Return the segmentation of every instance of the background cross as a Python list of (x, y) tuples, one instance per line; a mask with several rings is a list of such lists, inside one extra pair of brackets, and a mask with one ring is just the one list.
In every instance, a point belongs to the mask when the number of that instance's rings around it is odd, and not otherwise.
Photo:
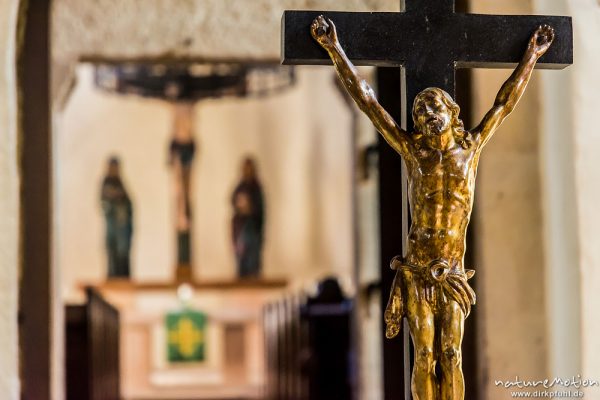
[[(531, 34), (539, 25), (548, 24), (555, 29), (555, 39), (549, 50), (536, 64), (536, 68), (549, 69), (561, 69), (571, 64), (573, 59), (572, 18), (557, 16), (484, 15), (455, 12), (455, 0), (401, 0), (401, 12), (358, 13), (354, 12), (286, 11), (282, 19), (282, 63), (301, 65), (331, 64), (329, 56), (311, 37), (309, 27), (314, 18), (322, 14), (334, 21), (340, 42), (350, 60), (356, 65), (369, 65), (383, 67), (401, 67), (400, 84), (386, 68), (379, 70), (379, 100), (407, 131), (413, 131), (413, 123), (409, 112), (416, 94), (428, 87), (441, 87), (455, 99), (455, 69), (460, 68), (514, 68), (522, 57)], [(384, 264), (405, 245), (398, 240), (400, 230), (403, 242), (407, 235), (409, 220), (407, 200), (405, 170), (402, 179), (397, 171), (395, 177), (387, 169), (400, 170), (399, 157), (380, 139), (380, 190), (381, 257)], [(410, 398), (408, 339), (408, 329), (404, 324), (404, 341), (385, 341), (383, 354), (385, 399), (400, 398), (402, 389), (406, 400)], [(382, 264), (382, 304), (385, 308), (394, 273)], [(404, 348), (404, 386), (397, 372), (398, 366)], [(383, 82), (393, 82), (399, 92), (397, 97), (393, 95), (394, 88), (380, 87)], [(491, 93), (489, 101), (491, 107), (496, 93)], [(386, 238), (387, 232), (394, 232), (394, 238)], [(389, 109), (390, 105), (400, 109)]]

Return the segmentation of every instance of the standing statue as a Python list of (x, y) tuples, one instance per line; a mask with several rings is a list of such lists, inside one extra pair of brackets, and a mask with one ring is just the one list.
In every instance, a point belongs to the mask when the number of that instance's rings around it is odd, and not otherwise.
[(102, 184), (101, 191), (101, 202), (106, 224), (106, 245), (108, 260), (108, 278), (130, 278), (130, 258), (131, 242), (133, 226), (132, 221), (133, 217), (132, 204), (121, 179), (120, 170), (120, 160), (116, 157), (111, 157), (108, 162), (107, 172)]
[(254, 278), (259, 277), (261, 268), (261, 254), (263, 241), (264, 219), (264, 204), (262, 187), (257, 175), (255, 160), (249, 157), (244, 160), (242, 167), (242, 178), (232, 194), (232, 203), (234, 214), (232, 220), (232, 237), (239, 278)]
[(191, 171), (196, 149), (193, 133), (193, 103), (185, 102), (174, 103), (174, 115), (173, 136), (169, 150), (169, 161), (173, 170), (176, 199), (176, 207), (177, 257), (177, 278), (187, 279), (191, 277), (191, 236), (192, 216), (190, 199), (191, 185)]
[[(537, 61), (549, 48), (554, 38), (554, 30), (549, 26), (540, 26), (532, 35), (522, 60), (498, 93), (494, 105), (477, 127), (467, 132), (459, 118), (459, 107), (448, 93), (438, 88), (426, 88), (415, 97), (412, 110), (415, 132), (409, 133), (403, 130), (381, 106), (366, 81), (360, 77), (339, 43), (333, 22), (321, 16), (313, 21), (311, 31), (313, 38), (327, 51), (333, 62), (340, 79), (358, 106), (371, 120), (390, 146), (404, 158), (408, 173), (408, 191), (412, 222), (408, 236), (406, 257), (394, 257), (390, 267), (397, 271), (384, 318), (387, 326), (385, 335), (391, 339), (399, 333), (403, 316), (407, 317), (415, 350), (412, 384), (412, 392), (415, 400), (464, 399), (464, 385), (461, 364), (461, 347), (464, 321), (476, 299), (474, 292), (467, 282), (475, 272), (464, 268), (465, 236), (472, 209), (475, 179), (481, 151), (505, 118), (511, 113), (524, 91)], [(436, 363), (441, 366), (441, 377), (436, 376)]]

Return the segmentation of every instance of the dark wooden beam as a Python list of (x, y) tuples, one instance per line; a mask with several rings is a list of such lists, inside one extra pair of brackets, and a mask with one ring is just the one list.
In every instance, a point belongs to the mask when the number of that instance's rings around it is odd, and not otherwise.
[[(381, 288), (381, 310), (385, 310), (395, 274), (389, 267), (390, 260), (395, 256), (403, 253), (409, 226), (406, 179), (403, 175), (403, 165), (402, 160), (398, 155), (385, 141), (382, 136), (378, 134), (379, 174), (379, 205)], [(408, 341), (399, 339), (391, 340), (385, 338), (385, 329), (381, 330), (383, 347), (382, 351), (383, 367), (384, 391), (384, 400), (394, 400), (403, 399), (406, 387), (404, 383), (405, 368), (403, 358), (408, 345)], [(377, 94), (379, 102), (388, 110), (394, 119), (402, 121), (400, 92), (401, 86), (401, 76), (399, 68), (377, 68)], [(403, 329), (402, 336), (406, 333)]]
[(488, 15), (455, 13), (426, 15), (425, 11), (406, 13), (384, 12), (371, 13), (308, 11), (285, 11), (282, 18), (282, 63), (308, 65), (331, 64), (328, 54), (311, 38), (309, 27), (314, 18), (322, 14), (331, 19), (336, 25), (340, 42), (349, 58), (357, 65), (398, 66), (414, 69), (426, 64), (441, 65), (447, 64), (472, 67), (503, 68), (515, 66), (521, 58), (528, 39), (538, 25), (549, 24), (556, 30), (556, 38), (548, 51), (538, 62), (535, 68), (550, 69), (561, 69), (573, 63), (572, 17), (554, 16)]
[(20, 22), (23, 42), (18, 59), (18, 82), (20, 90), (20, 121), (21, 134), (19, 144), (21, 151), (20, 163), (21, 181), (21, 237), (20, 250), (21, 256), (19, 298), (20, 332), (19, 337), (22, 387), (21, 396), (23, 400), (43, 400), (51, 398), (51, 334), (52, 330), (51, 305), (52, 290), (51, 267), (51, 212), (52, 152), (50, 124), (50, 73), (49, 18), (50, 2), (44, 0), (23, 2)]

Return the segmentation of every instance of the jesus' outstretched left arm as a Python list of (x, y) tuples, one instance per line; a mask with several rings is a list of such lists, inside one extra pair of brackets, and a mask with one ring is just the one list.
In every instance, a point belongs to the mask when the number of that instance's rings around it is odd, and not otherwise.
[(511, 113), (524, 92), (529, 81), (537, 60), (548, 50), (554, 38), (554, 29), (546, 24), (537, 28), (531, 37), (527, 48), (521, 61), (513, 73), (503, 85), (498, 93), (493, 106), (484, 117), (480, 124), (472, 130), (473, 135), (480, 136), (479, 148), (483, 147), (489, 140), (493, 134), (507, 116)]

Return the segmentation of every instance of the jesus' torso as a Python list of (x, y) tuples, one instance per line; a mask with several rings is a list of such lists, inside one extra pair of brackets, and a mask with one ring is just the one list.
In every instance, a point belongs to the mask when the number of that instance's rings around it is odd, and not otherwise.
[(410, 157), (405, 157), (408, 173), (408, 191), (412, 220), (409, 232), (406, 262), (418, 266), (425, 266), (433, 260), (441, 259), (449, 263), (451, 267), (463, 270), (463, 261), (465, 250), (465, 237), (473, 203), (474, 186), (479, 155), (475, 142), (467, 150), (458, 144), (446, 150), (428, 148), (418, 145), (411, 148)]

